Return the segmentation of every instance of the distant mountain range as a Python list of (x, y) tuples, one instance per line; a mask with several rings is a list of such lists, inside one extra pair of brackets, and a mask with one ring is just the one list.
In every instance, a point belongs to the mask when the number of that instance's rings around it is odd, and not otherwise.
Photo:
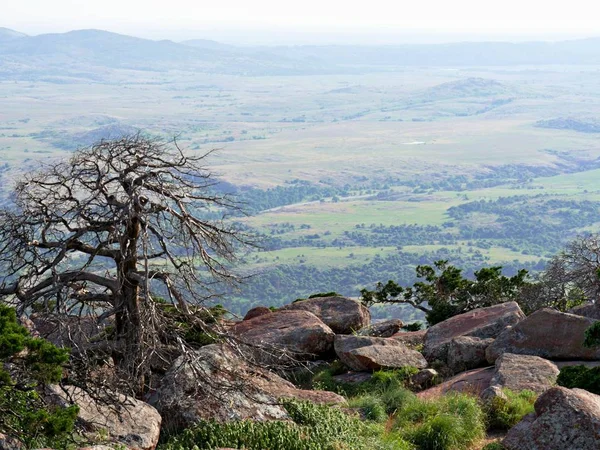
[(175, 69), (241, 75), (292, 75), (397, 70), (403, 67), (436, 66), (491, 66), (567, 64), (572, 65), (600, 65), (600, 38), (554, 42), (504, 43), (500, 42), (462, 43), (427, 45), (361, 46), (353, 45), (246, 47), (238, 47), (209, 40), (192, 40), (179, 43), (166, 40), (154, 41), (98, 30), (81, 30), (58, 34), (46, 34), (30, 36), (5, 28), (0, 28), (0, 78), (59, 78), (64, 77), (90, 79), (101, 78), (100, 69), (127, 69), (161, 71)]

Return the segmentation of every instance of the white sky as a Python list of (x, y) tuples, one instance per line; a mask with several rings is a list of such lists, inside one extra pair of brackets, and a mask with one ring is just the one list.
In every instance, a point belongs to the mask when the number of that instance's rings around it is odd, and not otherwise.
[(528, 36), (560, 34), (581, 35), (600, 35), (600, 1), (594, 0), (382, 0), (110, 0), (1, 0), (0, 25), (28, 33), (55, 32), (86, 28), (96, 28), (148, 37), (175, 38), (179, 35), (206, 37), (206, 30), (270, 30), (289, 31), (376, 33), (398, 34), (416, 32)]

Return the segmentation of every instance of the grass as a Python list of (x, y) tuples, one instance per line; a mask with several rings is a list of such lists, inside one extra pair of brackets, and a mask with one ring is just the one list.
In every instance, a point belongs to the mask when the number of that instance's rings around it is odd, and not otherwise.
[(409, 246), (403, 246), (401, 251), (411, 253), (420, 254), (427, 252), (433, 252), (445, 248), (452, 250), (458, 250), (469, 253), (469, 249), (473, 249), (470, 251), (478, 251), (486, 257), (489, 258), (489, 263), (496, 263), (516, 260), (523, 261), (535, 261), (539, 260), (539, 256), (531, 255), (524, 255), (523, 253), (514, 251), (503, 247), (492, 247), (486, 249), (470, 246), (466, 242), (462, 242), (457, 245), (431, 245)]
[[(209, 449), (228, 447), (260, 450), (267, 448), (282, 450), (363, 449), (416, 450), (466, 450), (485, 436), (485, 416), (475, 397), (462, 394), (451, 394), (436, 400), (421, 400), (403, 387), (390, 385), (386, 389), (396, 391), (393, 397), (399, 401), (391, 408), (379, 394), (366, 394), (350, 399), (349, 406), (361, 410), (363, 419), (348, 415), (337, 408), (287, 400), (283, 403), (291, 418), (292, 422), (262, 422), (242, 421), (223, 424), (203, 421), (182, 432), (163, 438), (163, 444), (158, 447), (162, 450)], [(395, 411), (389, 416), (391, 410)]]
[(312, 203), (301, 206), (289, 206), (273, 212), (264, 213), (245, 219), (246, 223), (254, 227), (263, 228), (279, 223), (288, 223), (298, 226), (306, 224), (311, 226), (310, 230), (304, 230), (304, 234), (309, 234), (328, 231), (338, 236), (342, 231), (351, 229), (358, 225), (382, 224), (387, 226), (405, 224), (440, 225), (447, 220), (446, 209), (454, 204), (461, 204), (457, 199), (451, 202), (441, 200), (428, 202), (390, 201), (378, 201), (362, 200), (360, 201), (349, 201), (318, 203)]
[(267, 252), (262, 252), (255, 254), (256, 260), (250, 262), (255, 267), (267, 266), (275, 264), (301, 264), (312, 265), (322, 267), (342, 267), (365, 263), (378, 255), (383, 257), (390, 254), (396, 253), (397, 249), (393, 247), (374, 248), (366, 247), (345, 247), (340, 249), (335, 247), (322, 248), (312, 247), (299, 247), (295, 248), (287, 248), (275, 251)]
[(564, 174), (552, 177), (537, 179), (531, 184), (534, 186), (539, 186), (544, 188), (544, 192), (558, 193), (563, 194), (579, 194), (585, 191), (598, 192), (600, 188), (598, 181), (600, 178), (600, 169), (568, 174)]
[(537, 398), (537, 394), (531, 391), (525, 390), (519, 392), (515, 392), (508, 389), (502, 389), (506, 398), (498, 397), (494, 397), (486, 407), (486, 411), (488, 416), (488, 426), (492, 429), (508, 430), (515, 425), (526, 415), (534, 412), (534, 403)]
[(254, 422), (249, 420), (232, 422), (222, 424), (209, 421), (201, 421), (192, 427), (164, 439), (157, 449), (164, 450), (196, 450), (205, 449), (210, 450), (223, 447), (253, 450), (275, 449), (280, 450), (336, 450), (340, 449), (351, 450), (414, 450), (413, 446), (399, 436), (386, 432), (385, 426), (362, 422), (358, 418), (350, 416), (338, 408), (288, 400), (281, 401), (291, 419), (287, 422), (279, 421)]

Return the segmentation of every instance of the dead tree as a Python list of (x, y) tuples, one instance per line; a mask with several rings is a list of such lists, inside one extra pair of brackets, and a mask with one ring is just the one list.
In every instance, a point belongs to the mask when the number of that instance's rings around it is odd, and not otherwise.
[(14, 303), (20, 315), (40, 307), (55, 317), (59, 327), (67, 318), (82, 317), (89, 324), (110, 323), (104, 332), (90, 338), (90, 330), (78, 330), (88, 338), (83, 342), (71, 331), (67, 332), (73, 352), (82, 355), (95, 351), (111, 355), (128, 378), (139, 383), (161, 345), (182, 345), (178, 335), (171, 334), (156, 298), (157, 293), (165, 297), (177, 313), (193, 315), (197, 308), (214, 295), (219, 282), (236, 282), (236, 278), (227, 267), (234, 260), (238, 246), (246, 244), (246, 236), (226, 221), (224, 215), (237, 207), (228, 197), (216, 194), (213, 188), (215, 181), (204, 165), (207, 154), (197, 155), (182, 151), (176, 142), (169, 144), (137, 135), (103, 142), (75, 153), (69, 160), (50, 165), (37, 172), (25, 175), (15, 188), (12, 205), (0, 211), (0, 298)]
[(600, 297), (600, 235), (596, 234), (590, 234), (577, 237), (567, 244), (562, 252), (553, 258), (546, 269), (546, 276), (556, 284), (560, 285), (563, 291), (563, 295), (566, 296), (573, 290), (577, 290), (584, 299), (598, 304)]

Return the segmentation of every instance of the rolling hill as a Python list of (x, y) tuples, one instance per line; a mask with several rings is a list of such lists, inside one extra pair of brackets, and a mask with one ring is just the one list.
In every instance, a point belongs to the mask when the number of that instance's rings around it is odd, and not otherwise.
[(69, 32), (29, 36), (10, 29), (0, 28), (0, 79), (37, 79), (47, 77), (74, 77), (86, 79), (102, 79), (98, 69), (127, 69), (163, 72), (173, 70), (242, 75), (307, 75), (337, 73), (363, 73), (371, 71), (395, 71), (405, 67), (438, 67), (536, 65), (560, 64), (582, 65), (600, 64), (600, 38), (555, 42), (504, 43), (500, 42), (471, 42), (431, 45), (357, 46), (353, 45), (250, 47), (238, 47), (204, 39), (191, 40), (178, 43), (166, 40), (157, 41), (133, 37), (100, 30), (78, 30)]

